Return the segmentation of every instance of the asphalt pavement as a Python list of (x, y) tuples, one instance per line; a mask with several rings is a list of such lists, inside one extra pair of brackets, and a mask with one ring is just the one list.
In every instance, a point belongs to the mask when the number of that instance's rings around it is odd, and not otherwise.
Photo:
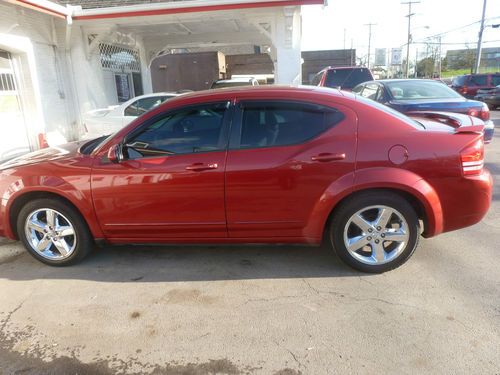
[(328, 248), (280, 247), (150, 247), (138, 246), (106, 247), (99, 249), (82, 264), (67, 268), (52, 268), (41, 264), (25, 253), (17, 242), (5, 241), (0, 244), (0, 374), (202, 374), (441, 374), (500, 374), (500, 111), (491, 114), (498, 127), (494, 140), (486, 149), (486, 165), (494, 175), (495, 189), (491, 209), (483, 221), (475, 226), (422, 241), (414, 256), (402, 267), (381, 275), (360, 274), (342, 265)]

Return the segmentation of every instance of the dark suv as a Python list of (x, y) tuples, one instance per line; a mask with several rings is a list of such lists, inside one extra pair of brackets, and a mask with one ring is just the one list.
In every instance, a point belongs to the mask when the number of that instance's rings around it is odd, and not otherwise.
[(327, 67), (315, 75), (311, 82), (312, 85), (317, 86), (321, 86), (334, 88), (338, 88), (349, 91), (356, 86), (361, 83), (374, 80), (373, 75), (369, 69), (364, 67)]
[(452, 82), (451, 87), (456, 91), (468, 98), (473, 99), (479, 89), (488, 89), (493, 88), (498, 85), (500, 85), (500, 73), (490, 73), (488, 74), (471, 74), (459, 76), (455, 77)]

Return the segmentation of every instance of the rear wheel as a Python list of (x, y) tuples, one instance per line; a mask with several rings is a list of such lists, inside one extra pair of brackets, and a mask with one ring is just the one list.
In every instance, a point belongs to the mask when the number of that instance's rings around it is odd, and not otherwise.
[(330, 228), (330, 236), (333, 247), (339, 257), (348, 265), (363, 272), (380, 273), (396, 268), (405, 262), (412, 254), (417, 247), (420, 231), (418, 218), (412, 206), (403, 198), (396, 194), (388, 192), (368, 192), (346, 201), (337, 209)]
[(39, 199), (28, 203), (22, 208), (18, 216), (17, 225), (17, 232), (20, 239), (30, 254), (41, 262), (54, 266), (64, 266), (74, 264), (80, 261), (91, 251), (93, 242), (90, 232), (83, 218), (74, 208), (56, 199)]

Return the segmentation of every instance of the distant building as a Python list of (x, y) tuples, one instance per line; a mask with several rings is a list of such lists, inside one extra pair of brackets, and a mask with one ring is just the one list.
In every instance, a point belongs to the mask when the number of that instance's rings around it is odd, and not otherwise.
[[(457, 50), (448, 50), (446, 54), (447, 63), (449, 69), (457, 69), (474, 66), (473, 65), (476, 58), (476, 49), (461, 49)], [(493, 68), (500, 72), (500, 47), (495, 47), (491, 48), (483, 48), (481, 54), (481, 68)]]

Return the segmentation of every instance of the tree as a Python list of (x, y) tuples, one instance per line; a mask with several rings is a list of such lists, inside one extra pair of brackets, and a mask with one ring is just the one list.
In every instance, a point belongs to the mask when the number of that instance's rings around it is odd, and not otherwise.
[(435, 62), (435, 61), (433, 57), (427, 57), (417, 62), (417, 73), (418, 77), (432, 77), (434, 72)]

